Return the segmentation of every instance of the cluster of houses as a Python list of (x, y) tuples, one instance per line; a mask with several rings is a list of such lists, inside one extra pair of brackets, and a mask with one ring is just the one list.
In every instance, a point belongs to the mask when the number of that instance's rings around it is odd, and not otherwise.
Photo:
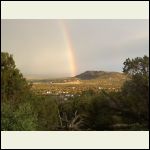
[[(100, 84), (99, 82), (97, 83), (92, 84), (94, 83), (89, 84), (91, 83), (77, 84), (56, 84), (46, 85), (48, 84), (40, 86), (39, 86), (38, 90), (35, 88), (37, 92), (37, 93), (45, 95), (53, 95), (65, 97), (63, 98), (66, 100), (72, 97), (80, 95), (81, 93), (88, 90), (92, 90), (96, 92), (98, 92), (104, 89), (104, 90), (115, 91), (119, 91), (119, 86), (117, 85), (115, 85), (115, 87), (109, 83), (105, 84), (107, 83)], [(111, 81), (111, 78), (110, 79)]]
[[(49, 94), (56, 95), (64, 95), (66, 97), (72, 97), (75, 96), (73, 95), (77, 93), (81, 93), (86, 90), (81, 90), (79, 86), (79, 89), (75, 87), (72, 87), (73, 90), (77, 89), (75, 90), (77, 91), (72, 92), (74, 91), (62, 91), (64, 90), (60, 91), (62, 90), (56, 91), (58, 90), (54, 91), (55, 90), (52, 91), (48, 90), (44, 90), (42, 93), (45, 95), (51, 95)], [(117, 91), (120, 89), (112, 87), (106, 88), (104, 88), (100, 86), (96, 87), (98, 88), (94, 87), (92, 88), (91, 86), (91, 90), (92, 89), (95, 91), (106, 89), (104, 90), (108, 89), (107, 90)]]

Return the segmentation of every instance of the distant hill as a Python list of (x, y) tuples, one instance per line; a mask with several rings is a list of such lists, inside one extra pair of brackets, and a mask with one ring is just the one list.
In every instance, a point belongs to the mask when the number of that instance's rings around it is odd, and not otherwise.
[(45, 76), (43, 78), (40, 76), (26, 76), (27, 80), (29, 81), (36, 82), (40, 82), (44, 83), (48, 82), (57, 83), (71, 83), (75, 82), (74, 83), (78, 82), (83, 83), (88, 82), (88, 83), (92, 82), (92, 83), (102, 80), (109, 81), (113, 80), (111, 81), (116, 81), (121, 82), (119, 81), (124, 80), (126, 79), (126, 75), (122, 73), (117, 72), (113, 72), (99, 71), (86, 71), (82, 73), (78, 75), (77, 75), (74, 77), (70, 77), (54, 78), (56, 79), (52, 78), (44, 78)]
[(116, 72), (112, 72), (100, 71), (87, 71), (85, 72), (80, 74), (76, 76), (75, 77), (82, 80), (86, 80), (97, 79), (103, 78), (116, 77), (120, 77), (124, 76), (123, 73)]

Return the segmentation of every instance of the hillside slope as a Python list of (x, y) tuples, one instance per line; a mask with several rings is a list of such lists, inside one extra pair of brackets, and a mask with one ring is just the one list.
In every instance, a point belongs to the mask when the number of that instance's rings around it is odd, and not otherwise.
[(82, 80), (86, 80), (97, 79), (102, 79), (114, 77), (118, 78), (116, 77), (120, 77), (124, 76), (124, 74), (117, 72), (112, 72), (98, 71), (87, 71), (85, 72), (80, 74), (76, 76), (75, 77)]

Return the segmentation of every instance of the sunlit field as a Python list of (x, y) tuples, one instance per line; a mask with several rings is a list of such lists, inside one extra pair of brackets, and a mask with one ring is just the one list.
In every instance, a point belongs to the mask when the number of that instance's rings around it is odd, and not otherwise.
[(119, 73), (121, 74), (117, 73), (119, 74), (99, 77), (98, 79), (85, 80), (81, 80), (77, 78), (71, 78), (51, 80), (33, 80), (28, 80), (28, 82), (30, 82), (32, 81), (32, 87), (33, 91), (38, 94), (57, 95), (80, 94), (85, 91), (90, 90), (92, 90), (97, 93), (101, 91), (101, 90), (114, 91), (119, 91), (124, 82), (127, 80), (127, 76), (123, 74)]

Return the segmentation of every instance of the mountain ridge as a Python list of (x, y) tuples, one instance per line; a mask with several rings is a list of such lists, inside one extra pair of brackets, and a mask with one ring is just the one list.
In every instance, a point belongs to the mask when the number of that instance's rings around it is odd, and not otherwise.
[(112, 72), (106, 71), (86, 71), (80, 74), (75, 76), (75, 78), (78, 78), (82, 80), (86, 80), (95, 79), (101, 77), (105, 77), (108, 76), (106, 77), (111, 76), (109, 77), (114, 76), (123, 75), (123, 73), (111, 71)]
[(41, 78), (43, 77), (38, 78), (37, 79), (35, 75), (33, 78), (29, 78), (29, 77), (28, 75), (27, 80), (37, 80), (41, 81), (40, 80), (46, 81), (50, 80), (48, 81), (60, 81), (62, 82), (64, 80), (68, 81), (83, 80), (88, 80), (99, 79), (97, 80), (101, 79), (116, 78), (121, 78), (119, 77), (123, 78), (121, 77), (125, 75), (124, 74), (119, 72), (111, 71), (96, 71), (89, 70), (72, 77), (67, 77), (55, 78), (51, 78), (51, 77), (47, 75), (46, 78)]

